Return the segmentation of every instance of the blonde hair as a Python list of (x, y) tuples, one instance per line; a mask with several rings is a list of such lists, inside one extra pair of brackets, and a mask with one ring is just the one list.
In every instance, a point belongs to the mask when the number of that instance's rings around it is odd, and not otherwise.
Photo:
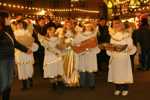
[(91, 27), (91, 31), (94, 32), (95, 28), (93, 23), (89, 22), (85, 22), (83, 26), (83, 32), (87, 31), (86, 30), (86, 26), (90, 26)]
[(76, 35), (77, 33), (75, 30), (74, 26), (73, 25), (74, 23), (70, 20), (66, 20), (64, 24), (63, 30), (63, 34), (65, 34), (67, 30), (66, 25), (68, 23), (72, 24), (71, 25), (71, 29), (70, 29), (73, 34)]

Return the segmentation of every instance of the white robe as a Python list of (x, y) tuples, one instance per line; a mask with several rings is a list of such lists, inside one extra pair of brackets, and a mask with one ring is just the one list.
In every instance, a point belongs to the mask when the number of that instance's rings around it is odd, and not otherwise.
[[(25, 80), (29, 78), (32, 78), (34, 71), (33, 73), (33, 68), (34, 60), (33, 53), (31, 54), (27, 54), (19, 50), (15, 49), (15, 61), (17, 65), (18, 75), (19, 80)], [(25, 34), (29, 35), (31, 33), (29, 33), (25, 30), (19, 30), (14, 32), (15, 36), (25, 36)], [(38, 49), (38, 45), (34, 43), (33, 42), (32, 47), (29, 48), (33, 51), (36, 51)]]
[[(134, 45), (133, 44), (132, 38), (127, 34), (129, 33), (119, 33), (119, 32), (112, 36), (112, 37), (110, 41), (110, 43), (115, 44), (119, 44), (123, 45), (127, 44), (128, 46), (126, 50), (119, 52), (107, 51), (107, 53), (110, 57), (109, 67), (108, 78), (108, 82), (111, 82), (116, 84), (120, 84), (133, 83), (133, 79), (132, 70), (131, 64), (130, 55), (134, 54), (136, 51), (136, 49)], [(129, 50), (130, 48), (130, 52)]]
[[(84, 71), (91, 72), (96, 72), (98, 70), (97, 63), (97, 53), (101, 52), (99, 51), (101, 50), (97, 47), (93, 48), (88, 50), (90, 51), (81, 52), (83, 53), (76, 54), (76, 58), (75, 56), (76, 60), (75, 59), (76, 63), (76, 69), (80, 72), (86, 72)], [(74, 44), (77, 45), (79, 42), (79, 44), (83, 41), (95, 36), (96, 36), (96, 34), (91, 32), (85, 32), (83, 33), (82, 33), (76, 36), (74, 40)]]
[[(54, 78), (58, 76), (58, 75), (62, 76), (63, 74), (63, 62), (61, 54), (61, 51), (56, 48), (56, 46), (59, 42), (59, 39), (56, 37), (52, 37), (48, 40), (45, 40), (41, 41), (41, 44), (44, 46), (45, 50), (44, 65), (43, 70), (44, 68), (44, 78)], [(56, 53), (59, 55), (54, 54)]]

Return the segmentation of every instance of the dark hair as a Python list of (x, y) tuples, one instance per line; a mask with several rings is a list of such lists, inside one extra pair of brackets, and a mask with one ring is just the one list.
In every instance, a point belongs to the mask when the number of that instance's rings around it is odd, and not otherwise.
[(143, 18), (141, 21), (140, 28), (144, 27), (149, 26), (148, 21), (148, 19), (147, 18)]
[[(50, 30), (55, 29), (55, 30), (57, 29), (53, 26), (51, 26), (46, 29), (47, 31)], [(47, 32), (46, 37), (49, 37), (49, 34)]]
[(112, 21), (116, 20), (120, 20), (120, 17), (118, 16), (114, 16), (112, 19)]
[(99, 20), (107, 20), (107, 18), (103, 16), (99, 18), (101, 19)]
[(21, 20), (19, 20), (18, 22), (17, 20), (17, 24), (22, 24), (24, 29), (27, 29), (27, 23), (25, 21)]
[(41, 16), (37, 18), (36, 21), (37, 24), (40, 22), (38, 21), (45, 20), (43, 16)]
[(114, 16), (111, 21), (112, 21), (111, 26), (112, 28), (113, 26), (113, 22), (116, 21), (121, 21), (120, 17), (118, 16)]
[(0, 11), (0, 31), (2, 31), (5, 26), (5, 18), (8, 18), (9, 17), (9, 13), (4, 11)]
[(125, 29), (128, 29), (130, 26), (130, 22), (129, 21), (125, 21), (124, 23)]

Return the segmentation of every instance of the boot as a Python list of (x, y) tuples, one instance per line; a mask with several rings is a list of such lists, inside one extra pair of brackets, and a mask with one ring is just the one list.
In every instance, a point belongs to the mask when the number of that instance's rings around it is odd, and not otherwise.
[(61, 93), (64, 91), (65, 87), (65, 85), (63, 81), (61, 76), (57, 76), (57, 90)]
[(30, 88), (33, 87), (33, 79), (31, 78), (28, 79), (29, 83), (29, 86)]
[(5, 90), (2, 94), (2, 100), (9, 100), (10, 98), (10, 96), (11, 88), (9, 88)]
[(22, 88), (21, 88), (23, 91), (28, 89), (27, 82), (27, 80), (23, 80), (22, 83)]
[(60, 90), (63, 90), (65, 86), (63, 82), (64, 81), (59, 81), (58, 80), (57, 85)]
[(52, 84), (52, 89), (55, 90), (57, 89), (57, 83), (55, 82), (53, 83)]
[(55, 78), (50, 78), (50, 87), (49, 85), (50, 90), (53, 89), (51, 90), (56, 90), (57, 83)]

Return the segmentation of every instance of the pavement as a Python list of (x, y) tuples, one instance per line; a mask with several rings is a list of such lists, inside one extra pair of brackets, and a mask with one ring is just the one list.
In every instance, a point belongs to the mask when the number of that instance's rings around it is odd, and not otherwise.
[(11, 100), (144, 100), (150, 100), (150, 71), (141, 71), (135, 70), (134, 73), (134, 84), (130, 85), (129, 91), (129, 95), (125, 97), (121, 96), (115, 96), (113, 95), (114, 87), (113, 85), (107, 82), (107, 72), (101, 72), (96, 75), (96, 85), (95, 89), (92, 90), (88, 88), (66, 88), (62, 91), (56, 91), (49, 88), (49, 81), (45, 79), (35, 76), (33, 79), (34, 83), (33, 88), (27, 91), (22, 91), (21, 88), (21, 81), (15, 80), (14, 81), (13, 87), (11, 95)]

